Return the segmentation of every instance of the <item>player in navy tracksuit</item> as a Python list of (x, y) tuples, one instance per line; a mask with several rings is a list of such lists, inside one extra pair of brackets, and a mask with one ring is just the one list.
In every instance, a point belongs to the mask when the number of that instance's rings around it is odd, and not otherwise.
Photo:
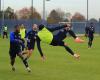
[(91, 48), (92, 46), (92, 44), (94, 37), (95, 30), (93, 22), (92, 24), (91, 22), (89, 27), (88, 25), (85, 29), (86, 34), (85, 34), (89, 39), (88, 44), (88, 48)]
[(16, 24), (14, 32), (11, 32), (10, 35), (10, 47), (9, 51), (10, 57), (11, 62), (12, 70), (15, 71), (15, 67), (14, 66), (16, 55), (20, 57), (23, 62), (25, 66), (28, 71), (29, 73), (30, 71), (30, 67), (29, 69), (28, 62), (27, 63), (26, 58), (25, 60), (22, 54), (21, 55), (22, 50), (21, 52), (21, 47), (23, 43), (21, 39), (21, 35), (19, 34), (20, 30), (19, 26), (17, 25)]
[(32, 28), (29, 32), (28, 30), (28, 33), (27, 33), (25, 38), (27, 39), (27, 46), (28, 54), (27, 52), (28, 56), (27, 54), (27, 59), (31, 56), (35, 46), (35, 41), (37, 43), (37, 47), (39, 51), (42, 58), (44, 58), (44, 56), (41, 49), (40, 44), (41, 43), (37, 40), (36, 39), (37, 33), (36, 28), (37, 30), (37, 25), (35, 24), (33, 24)]

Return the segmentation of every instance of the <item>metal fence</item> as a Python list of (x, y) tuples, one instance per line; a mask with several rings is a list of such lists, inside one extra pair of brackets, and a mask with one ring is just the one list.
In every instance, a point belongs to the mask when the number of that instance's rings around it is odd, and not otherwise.
[[(4, 24), (8, 26), (8, 30), (9, 32), (13, 30), (14, 25), (19, 24), (24, 24), (28, 30), (29, 29), (30, 29), (33, 23), (38, 24), (40, 24), (44, 21), (32, 20), (6, 20), (5, 19)], [(74, 23), (72, 24), (74, 32), (78, 34), (84, 34), (85, 32), (86, 23)], [(99, 34), (100, 34), (100, 22), (95, 22), (97, 23), (94, 23), (96, 33)], [(48, 24), (45, 22), (46, 23), (43, 23), (49, 27), (55, 27), (60, 25), (58, 24)], [(0, 32), (2, 28), (2, 20), (0, 20)]]

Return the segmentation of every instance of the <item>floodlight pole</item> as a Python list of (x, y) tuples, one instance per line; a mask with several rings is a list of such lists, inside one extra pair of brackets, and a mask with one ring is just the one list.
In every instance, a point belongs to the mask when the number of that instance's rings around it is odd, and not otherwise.
[(0, 12), (1, 10), (1, 0), (0, 1)]
[[(1, 0), (0, 1), (0, 13), (1, 11)], [(1, 25), (0, 27), (0, 38), (1, 36)]]
[[(33, 0), (31, 2), (31, 7), (33, 8)], [(32, 10), (32, 15), (33, 13), (33, 9)]]
[(45, 20), (45, 0), (43, 0), (43, 20)]
[(31, 0), (31, 11), (32, 23), (33, 25), (33, 11), (34, 13), (33, 8), (33, 0)]
[(86, 0), (87, 8), (87, 15), (86, 13), (87, 17), (85, 25), (85, 28), (88, 24), (89, 18), (89, 0)]
[(3, 0), (3, 4), (2, 7), (3, 5), (2, 16), (2, 26), (4, 26), (4, 20), (5, 16), (4, 7), (5, 2), (4, 4), (4, 0)]
[(89, 0), (87, 0), (87, 23), (89, 19)]
[(46, 1), (51, 1), (49, 0), (43, 0), (43, 20), (47, 19), (46, 18), (45, 15), (46, 17), (45, 12), (46, 14), (46, 8), (45, 10), (46, 6)]

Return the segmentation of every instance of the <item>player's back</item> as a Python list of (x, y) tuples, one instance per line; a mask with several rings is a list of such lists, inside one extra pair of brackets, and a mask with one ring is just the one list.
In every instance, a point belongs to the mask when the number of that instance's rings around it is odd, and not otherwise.
[(64, 40), (65, 39), (67, 35), (66, 36), (67, 32), (64, 28), (63, 30), (61, 30), (55, 35), (54, 36), (55, 39), (58, 40)]

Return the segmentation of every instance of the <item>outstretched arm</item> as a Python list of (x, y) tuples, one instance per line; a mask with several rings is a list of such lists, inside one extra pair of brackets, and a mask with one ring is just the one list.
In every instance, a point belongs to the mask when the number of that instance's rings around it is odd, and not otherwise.
[(75, 42), (79, 43), (83, 43), (85, 41), (83, 40), (76, 36), (76, 35), (73, 30), (69, 29), (68, 30), (69, 34), (75, 39)]
[(42, 58), (44, 56), (42, 51), (40, 43), (40, 39), (37, 37), (36, 41), (37, 43), (37, 47), (39, 52)]
[(77, 37), (73, 30), (69, 29), (71, 30), (68, 30), (69, 33), (75, 40)]
[(62, 29), (66, 27), (67, 27), (67, 25), (63, 25), (61, 26), (50, 28), (46, 28), (52, 32), (58, 30)]
[(42, 51), (40, 43), (40, 40), (37, 36), (36, 42), (37, 40), (37, 47), (40, 54), (43, 61), (45, 61), (46, 58), (45, 57)]

